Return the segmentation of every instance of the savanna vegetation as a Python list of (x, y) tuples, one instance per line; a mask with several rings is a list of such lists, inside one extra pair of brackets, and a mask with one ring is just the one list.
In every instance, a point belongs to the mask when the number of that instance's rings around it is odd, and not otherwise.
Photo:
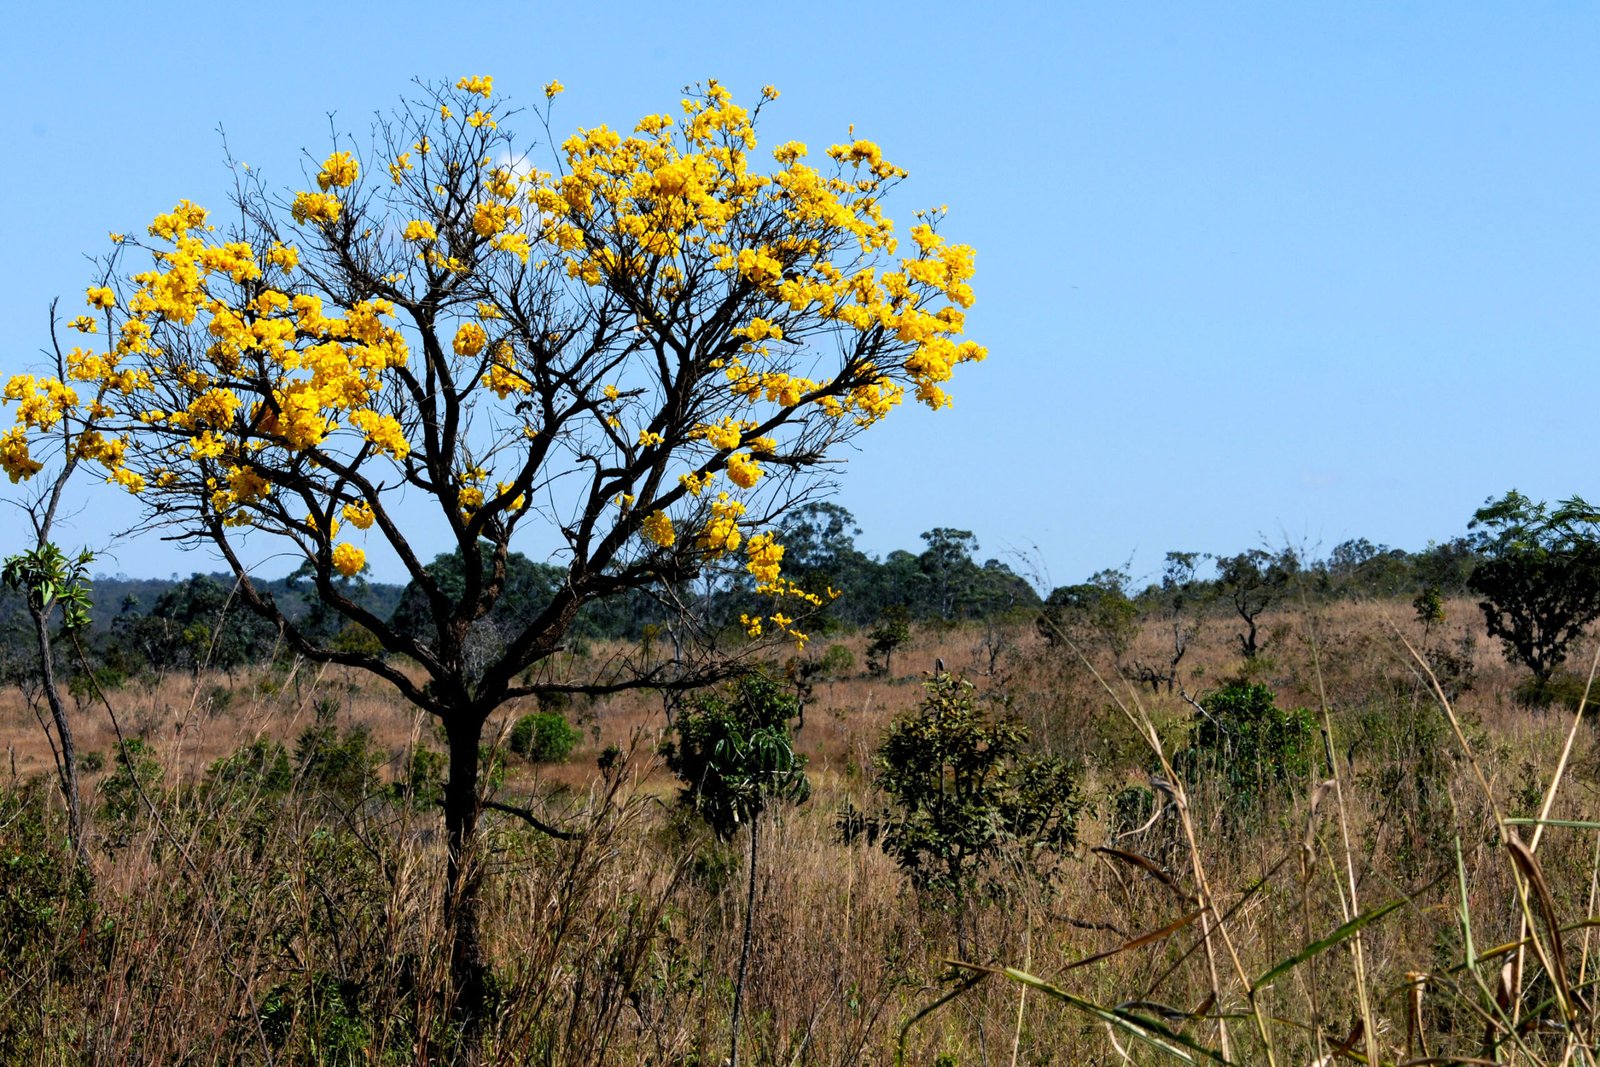
[[(1149, 579), (1113, 567), (1046, 593), (951, 527), (880, 559), (858, 550), (849, 512), (819, 499), (839, 450), (911, 397), (937, 411), (956, 369), (986, 354), (962, 336), (975, 254), (938, 233), (943, 212), (918, 212), (904, 251), (883, 205), (907, 174), (864, 138), (833, 146), (817, 168), (797, 141), (756, 157), (758, 115), (713, 81), (624, 135), (599, 126), (532, 153), (509, 132), (517, 113), (480, 75), (432, 87), (309, 164), (304, 189), (273, 190), (242, 165), (229, 223), (188, 201), (114, 244), (85, 296), (91, 313), (52, 324), (52, 367), (6, 382), (17, 423), (0, 437), (0, 469), (30, 490), (4, 568), (0, 925), (0, 1057), (7, 1063), (605, 1064), (1593, 1063), (1600, 753), (1586, 713), (1589, 675), (1569, 673), (1600, 611), (1600, 531), (1585, 501), (1490, 500), (1461, 537), (1412, 553), (1352, 540), (1321, 559), (1306, 550), (1174, 551)], [(165, 582), (92, 577), (93, 554), (63, 552), (58, 510), (88, 476), (132, 494), (147, 527), (204, 548), (227, 569)], [(296, 565), (277, 579), (249, 564), (266, 544)], [(404, 583), (371, 582), (368, 548), (395, 562)], [(531, 116), (549, 132), (557, 82)], [(563, 546), (534, 560), (531, 530)]]
[[(1484, 612), (1463, 592), (1495, 548), (1464, 543), (1412, 555), (1354, 545), (1296, 566), (1258, 622), (1253, 656), (1222, 567), (1180, 556), (1136, 594), (1112, 574), (987, 614), (944, 620), (932, 599), (903, 598), (892, 669), (872, 656), (884, 623), (824, 623), (803, 652), (781, 647), (756, 658), (744, 679), (679, 696), (667, 690), (522, 699), (490, 719), (484, 737), (485, 937), (491, 1011), (479, 1054), (488, 1063), (699, 1063), (737, 1055), (747, 1063), (1111, 1063), (1119, 1045), (1138, 1062), (1344, 1060), (1554, 1063), (1589, 1046), (1600, 746), (1583, 713), (1584, 672), (1545, 676), (1488, 636)], [(186, 579), (90, 630), (59, 666), (77, 726), (89, 848), (74, 863), (35, 673), (13, 673), (6, 705), (3, 847), (7, 943), (0, 1036), (10, 1062), (447, 1062), (455, 1044), (440, 880), (446, 737), (359, 672), (274, 649), (232, 664), (142, 658), (122, 634), (161, 624), (213, 630), (196, 648), (247, 646), (252, 619), (217, 579)], [(644, 622), (574, 643), (571, 661), (671, 655), (661, 631)], [(178, 605), (214, 583), (223, 601), (178, 625)]]

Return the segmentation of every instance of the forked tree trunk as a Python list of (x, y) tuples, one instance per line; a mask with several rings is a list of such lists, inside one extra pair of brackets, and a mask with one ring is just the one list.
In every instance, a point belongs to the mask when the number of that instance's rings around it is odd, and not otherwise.
[(454, 716), (447, 724), (450, 764), (444, 800), (448, 855), (444, 921), (450, 942), (450, 978), (453, 1020), (460, 1029), (454, 1061), (459, 1064), (476, 1064), (486, 1025), (488, 968), (480, 932), (480, 874), (473, 847), (479, 809), (478, 786), (481, 722), (475, 715)]

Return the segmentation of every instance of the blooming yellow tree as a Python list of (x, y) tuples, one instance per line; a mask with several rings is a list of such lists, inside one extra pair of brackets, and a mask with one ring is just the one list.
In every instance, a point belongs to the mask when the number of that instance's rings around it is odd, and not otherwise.
[[(678, 663), (671, 679), (649, 670), (605, 679), (559, 679), (528, 670), (551, 657), (585, 604), (637, 590), (670, 587), (714, 564), (747, 567), (766, 606), (745, 615), (750, 633), (805, 638), (793, 626), (811, 595), (786, 582), (773, 522), (812, 485), (820, 464), (907, 398), (940, 409), (953, 368), (985, 354), (961, 337), (974, 251), (937, 233), (943, 211), (922, 213), (902, 241), (883, 201), (906, 174), (865, 139), (830, 146), (818, 161), (797, 141), (758, 153), (757, 118), (776, 90), (746, 109), (715, 81), (625, 133), (596, 126), (534, 155), (507, 130), (513, 114), (481, 75), (436, 88), (380, 122), (365, 146), (341, 136), (302, 189), (279, 195), (244, 171), (229, 224), (187, 200), (151, 221), (146, 239), (119, 236), (72, 327), (83, 335), (55, 377), (14, 376), (4, 388), (17, 422), (0, 437), (0, 465), (14, 482), (38, 471), (44, 447), (64, 448), (145, 504), (153, 521), (213, 547), (240, 575), (242, 597), (304, 655), (369, 670), (442, 721), (451, 748), (446, 803), (454, 972), (467, 1018), (481, 1006), (484, 974), (472, 880), (462, 873), (480, 805), (477, 755), (485, 718), (509, 700), (547, 690), (688, 684), (705, 676)], [(245, 548), (269, 540), (306, 562), (324, 604), (375, 634), (383, 654), (328, 646), (301, 632), (251, 580)], [(472, 634), (503, 592), (510, 552), (534, 528), (559, 532), (565, 581), (531, 624), (485, 651)], [(431, 633), (402, 632), (349, 597), (336, 578), (356, 573), (377, 545), (401, 565), (428, 601)], [(447, 594), (412, 547), (433, 536), (453, 545), (464, 561), (465, 590)], [(546, 128), (559, 84), (551, 82), (535, 112)]]

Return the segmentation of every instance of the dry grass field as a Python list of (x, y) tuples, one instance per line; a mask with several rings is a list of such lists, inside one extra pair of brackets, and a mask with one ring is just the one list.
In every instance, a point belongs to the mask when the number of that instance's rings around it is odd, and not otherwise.
[[(1594, 1063), (1600, 831), (1583, 823), (1600, 815), (1600, 747), (1588, 713), (1519, 706), (1520, 673), (1483, 637), (1472, 605), (1449, 603), (1446, 622), (1425, 633), (1406, 603), (1352, 602), (1287, 610), (1265, 618), (1262, 655), (1242, 660), (1229, 619), (1212, 617), (1180, 665), (1181, 692), (1126, 682), (1103, 649), (1051, 647), (1030, 625), (915, 630), (887, 677), (864, 674), (863, 638), (840, 637), (858, 668), (817, 682), (796, 736), (815, 790), (806, 804), (778, 809), (765, 830), (741, 1062), (765, 1065), (1237, 1063)], [(440, 921), (442, 833), (428, 805), (385, 798), (418, 747), (440, 748), (431, 726), (364, 677), (303, 664), (290, 670), (133, 683), (108, 695), (123, 733), (145, 740), (154, 767), (133, 797), (106, 707), (86, 700), (75, 715), (93, 813), (92, 884), (77, 881), (60, 855), (63, 818), (42, 729), (17, 691), (0, 696), (0, 909), (0, 1063), (436, 1063), (445, 1044)], [(497, 794), (581, 835), (560, 843), (491, 812), (484, 856), (497, 1015), (485, 1055), (505, 1064), (720, 1064), (725, 1056), (744, 898), (741, 842), (719, 843), (675, 804), (676, 786), (656, 752), (668, 723), (659, 694), (572, 703), (581, 741), (566, 763), (538, 766), (510, 756)], [(1034, 746), (1079, 768), (1084, 805), (1075, 849), (1042, 884), (1000, 863), (995, 896), (975, 903), (966, 959), (959, 960), (951, 910), (915, 894), (890, 857), (863, 841), (841, 844), (834, 822), (845, 804), (874, 809), (872, 756), (887, 725), (916, 704), (936, 658), (1030, 728)], [(1188, 742), (1195, 697), (1241, 675), (1270, 687), (1280, 708), (1310, 708), (1322, 736), (1314, 776), (1268, 795), (1242, 798), (1217, 777), (1181, 778), (1162, 768)], [(337, 744), (363, 730), (379, 776), (352, 789), (295, 761), (302, 734), (320, 722)], [(261, 739), (283, 743), (296, 770), (287, 793), (209, 769)], [(1121, 663), (1162, 656), (1162, 631), (1149, 623)], [(1449, 710), (1407, 649), (1407, 641), (1434, 665)], [(604, 775), (595, 758), (612, 744), (629, 756)]]

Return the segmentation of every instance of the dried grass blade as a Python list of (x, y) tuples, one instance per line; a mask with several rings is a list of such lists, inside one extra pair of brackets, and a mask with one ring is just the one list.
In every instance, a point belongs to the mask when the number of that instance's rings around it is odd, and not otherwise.
[(1120, 1030), (1139, 1041), (1186, 1063), (1196, 1063), (1195, 1054), (1215, 1063), (1228, 1064), (1233, 1062), (1220, 1053), (1173, 1029), (1161, 1021), (1120, 1008), (1108, 1008), (1068, 992), (1029, 973), (1012, 968), (996, 969), (980, 968), (975, 965), (956, 963), (958, 967), (1001, 974), (1090, 1015)]
[(1139, 868), (1166, 887), (1182, 900), (1188, 903), (1195, 903), (1195, 898), (1183, 890), (1171, 875), (1152, 859), (1137, 853), (1106, 846), (1097, 846), (1092, 851), (1117, 859)]
[[(1572, 1009), (1572, 993), (1567, 972), (1562, 931), (1556, 912), (1553, 896), (1534, 852), (1516, 836), (1512, 835), (1507, 841), (1507, 846), (1519, 868), (1532, 886), (1550, 941), (1549, 958), (1544, 960), (1556, 989), (1563, 1018), (1571, 1022), (1574, 1016)], [(1541, 956), (1545, 955), (1540, 942), (1536, 937), (1534, 943)]]
[(1162, 927), (1131, 939), (1112, 949), (1092, 955), (1069, 965), (1062, 970), (1070, 971), (1143, 946), (1155, 942), (1163, 940), (1194, 922), (1203, 914), (1203, 909), (1197, 909)]
[(1411, 898), (1406, 896), (1367, 911), (1344, 923), (1327, 936), (1311, 943), (1276, 965), (1252, 984), (1252, 991), (1258, 991), (1297, 966), (1327, 949), (1343, 942), (1371, 923), (1407, 904)]

